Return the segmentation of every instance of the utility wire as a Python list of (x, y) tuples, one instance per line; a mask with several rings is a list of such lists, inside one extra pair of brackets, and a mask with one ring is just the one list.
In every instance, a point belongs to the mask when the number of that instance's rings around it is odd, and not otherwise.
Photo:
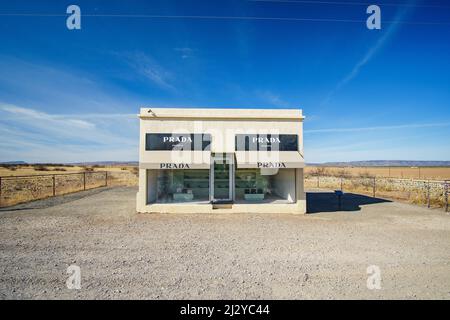
[[(272, 21), (286, 21), (309, 22), (336, 22), (359, 23), (365, 23), (367, 20), (349, 19), (317, 18), (305, 18), (283, 17), (267, 17), (245, 16), (208, 16), (186, 15), (158, 15), (136, 14), (82, 14), (81, 17), (98, 17), (121, 18), (168, 19), (191, 19), (214, 20), (249, 20)], [(33, 13), (0, 13), (0, 16), (21, 17), (67, 17), (67, 14)], [(384, 20), (382, 24), (398, 24), (421, 25), (450, 25), (450, 22), (443, 21), (439, 22), (410, 21), (394, 20)]]
[(347, 5), (364, 6), (368, 6), (372, 4), (376, 4), (380, 6), (403, 7), (418, 7), (439, 8), (445, 8), (450, 9), (450, 6), (439, 5), (429, 4), (418, 4), (396, 3), (372, 3), (354, 2), (332, 1), (325, 1), (303, 0), (246, 0), (252, 2), (280, 3), (305, 4), (314, 4), (337, 5)]

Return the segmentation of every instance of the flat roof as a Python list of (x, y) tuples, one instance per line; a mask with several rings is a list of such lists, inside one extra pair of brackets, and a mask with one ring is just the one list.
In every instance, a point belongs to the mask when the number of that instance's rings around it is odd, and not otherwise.
[(249, 109), (227, 108), (141, 108), (139, 116), (141, 119), (170, 118), (210, 119), (280, 119), (303, 120), (302, 109)]

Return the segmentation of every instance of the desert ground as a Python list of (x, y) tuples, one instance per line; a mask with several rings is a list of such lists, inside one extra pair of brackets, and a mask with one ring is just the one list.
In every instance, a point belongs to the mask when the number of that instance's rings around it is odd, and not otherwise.
[(427, 179), (436, 180), (443, 180), (450, 179), (450, 167), (395, 167), (323, 167), (307, 166), (305, 169), (305, 174), (319, 174), (324, 176), (328, 175), (343, 176), (353, 176), (374, 177), (397, 178), (427, 180)]
[[(309, 190), (308, 195), (308, 215), (270, 214), (136, 214), (135, 209), (136, 187), (115, 187), (94, 189), (0, 209), (0, 299), (7, 299), (294, 299), (450, 299), (450, 216), (442, 211), (352, 194), (345, 194), (341, 211), (334, 196), (329, 190)], [(66, 288), (67, 269), (71, 264), (81, 267), (81, 290)], [(380, 271), (380, 289), (368, 289), (367, 284), (369, 266), (377, 266)]]
[(19, 164), (21, 165), (4, 165), (0, 166), (0, 177), (18, 176), (35, 175), (60, 174), (72, 173), (89, 171), (94, 172), (103, 171), (107, 171), (112, 173), (119, 172), (136, 172), (137, 168), (136, 166), (124, 165), (88, 165), (80, 166), (82, 165), (54, 164), (35, 164), (25, 165)]

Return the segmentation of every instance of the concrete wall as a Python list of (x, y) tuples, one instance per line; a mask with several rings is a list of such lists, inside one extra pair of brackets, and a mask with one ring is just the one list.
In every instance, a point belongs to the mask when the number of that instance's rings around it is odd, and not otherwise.
[(305, 187), (304, 174), (304, 170), (303, 168), (299, 168), (295, 170), (296, 178), (296, 188), (297, 196), (296, 194), (297, 203), (299, 202), (303, 202), (305, 206), (305, 212), (306, 210), (306, 196)]
[(286, 199), (291, 202), (295, 202), (296, 198), (295, 193), (295, 169), (280, 169), (277, 174), (273, 176), (273, 190), (275, 194), (284, 199)]

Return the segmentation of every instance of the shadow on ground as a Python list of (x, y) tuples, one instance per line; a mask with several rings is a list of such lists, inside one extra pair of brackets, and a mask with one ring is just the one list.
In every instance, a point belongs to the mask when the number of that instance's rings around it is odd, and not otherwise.
[(360, 211), (362, 205), (365, 205), (378, 203), (391, 202), (391, 201), (383, 199), (371, 197), (363, 195), (350, 193), (344, 193), (341, 200), (341, 206), (339, 206), (339, 200), (337, 195), (333, 192), (309, 192), (306, 194), (307, 200), (307, 213), (310, 214), (322, 212), (329, 212), (352, 211)]

